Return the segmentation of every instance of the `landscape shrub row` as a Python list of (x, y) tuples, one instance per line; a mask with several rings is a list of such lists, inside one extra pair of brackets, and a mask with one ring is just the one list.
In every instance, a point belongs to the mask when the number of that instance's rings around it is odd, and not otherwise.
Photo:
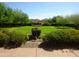
[(53, 43), (58, 42), (73, 43), (74, 44), (75, 43), (79, 43), (79, 30), (71, 29), (62, 29), (60, 30), (56, 30), (52, 32), (47, 34), (43, 37), (43, 41), (52, 41)]
[(27, 40), (27, 35), (21, 32), (17, 31), (10, 31), (4, 30), (0, 32), (0, 46), (4, 46), (6, 48), (11, 48), (18, 47), (25, 43)]

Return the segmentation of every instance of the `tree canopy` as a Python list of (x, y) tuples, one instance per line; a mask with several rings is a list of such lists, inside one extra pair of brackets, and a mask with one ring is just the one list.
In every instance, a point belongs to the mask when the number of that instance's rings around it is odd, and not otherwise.
[(29, 20), (28, 17), (29, 16), (20, 10), (16, 9), (14, 10), (11, 8), (2, 3), (0, 3), (0, 25), (3, 26), (12, 26), (16, 25), (14, 26), (21, 25), (26, 25)]

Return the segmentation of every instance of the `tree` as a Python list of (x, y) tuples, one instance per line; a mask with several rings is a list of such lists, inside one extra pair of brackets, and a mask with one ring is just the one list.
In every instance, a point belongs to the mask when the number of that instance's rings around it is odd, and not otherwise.
[(41, 25), (46, 26), (50, 26), (52, 24), (50, 22), (52, 21), (48, 19), (44, 19), (42, 20), (41, 21)]
[(28, 23), (29, 19), (28, 20), (28, 15), (23, 12), (22, 11), (17, 9), (18, 10), (14, 10), (11, 8), (2, 3), (0, 3), (0, 25), (3, 26), (15, 26), (20, 25), (18, 26), (22, 25), (26, 25)]
[(27, 14), (26, 14), (21, 11), (18, 10), (14, 11), (14, 12), (13, 16), (14, 14), (14, 18), (13, 23), (15, 24), (26, 25), (27, 24), (29, 20)]
[(75, 14), (68, 17), (68, 19), (72, 21), (70, 22), (73, 23), (76, 29), (79, 29), (79, 14)]

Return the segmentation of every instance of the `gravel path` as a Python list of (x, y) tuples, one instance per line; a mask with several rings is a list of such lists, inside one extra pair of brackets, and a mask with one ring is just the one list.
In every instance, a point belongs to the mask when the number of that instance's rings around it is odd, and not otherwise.
[(38, 46), (41, 42), (38, 40), (36, 41), (29, 41), (24, 45), (22, 45), (22, 46), (18, 48), (8, 49), (0, 48), (0, 54), (1, 58), (2, 56), (6, 57), (4, 56), (11, 57), (15, 57), (13, 56), (18, 57), (79, 57), (79, 50), (65, 49), (60, 49), (49, 51), (47, 51), (41, 48), (38, 48)]

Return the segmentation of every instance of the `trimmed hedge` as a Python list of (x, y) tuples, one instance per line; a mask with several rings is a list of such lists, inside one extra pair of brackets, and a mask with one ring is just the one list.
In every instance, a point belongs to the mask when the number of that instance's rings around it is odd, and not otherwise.
[(64, 42), (71, 43), (71, 42), (75, 43), (79, 43), (79, 30), (71, 29), (60, 29), (62, 30), (57, 30), (47, 34), (43, 37), (43, 40), (46, 41), (59, 42)]
[(18, 47), (25, 43), (28, 39), (27, 40), (27, 35), (26, 34), (21, 32), (22, 31), (13, 31), (5, 30), (1, 30), (0, 35), (0, 45), (2, 45), (6, 48), (13, 48)]
[(9, 47), (8, 46), (12, 48), (15, 47), (21, 46), (23, 44), (27, 41), (27, 35), (21, 32), (17, 31), (13, 31), (9, 33), (6, 34), (8, 34), (10, 38), (7, 40), (6, 39), (5, 45), (6, 43), (5, 47)]

